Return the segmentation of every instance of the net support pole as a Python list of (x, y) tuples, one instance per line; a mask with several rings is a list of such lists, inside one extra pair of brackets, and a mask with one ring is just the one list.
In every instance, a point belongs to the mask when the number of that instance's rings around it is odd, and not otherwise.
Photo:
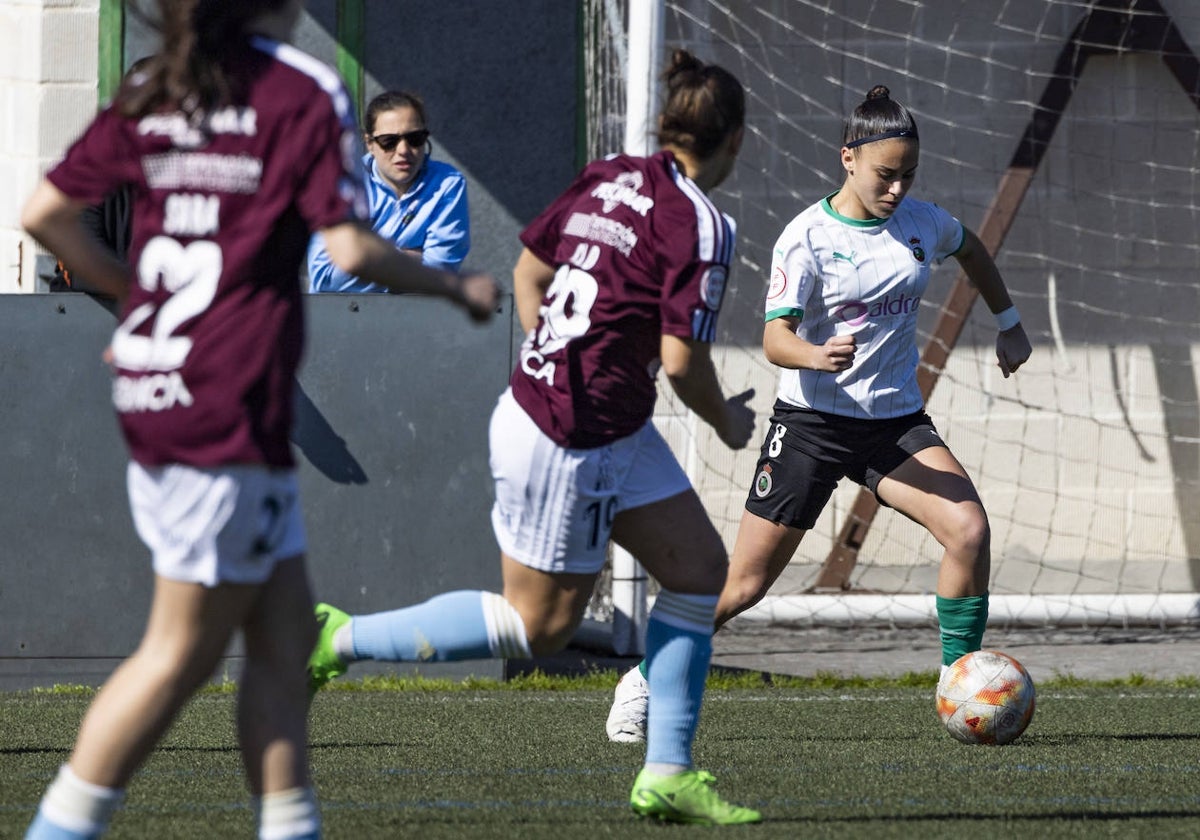
[[(624, 149), (627, 154), (642, 156), (651, 153), (657, 104), (657, 69), (660, 65), (663, 46), (663, 0), (630, 0), (629, 9), (626, 89), (627, 93)], [(612, 645), (617, 655), (643, 655), (648, 609), (647, 575), (640, 564), (629, 552), (614, 544), (612, 548), (612, 588), (613, 610)]]

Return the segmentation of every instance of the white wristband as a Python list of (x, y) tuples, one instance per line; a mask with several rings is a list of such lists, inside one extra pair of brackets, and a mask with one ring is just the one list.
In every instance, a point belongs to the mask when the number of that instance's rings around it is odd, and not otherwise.
[(1020, 316), (1014, 304), (1003, 311), (993, 314), (998, 328), (1001, 332), (1011, 329), (1020, 322)]

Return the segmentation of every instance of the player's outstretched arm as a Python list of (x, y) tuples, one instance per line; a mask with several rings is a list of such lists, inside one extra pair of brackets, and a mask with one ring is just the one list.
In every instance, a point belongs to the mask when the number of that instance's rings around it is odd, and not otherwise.
[(97, 291), (123, 301), (127, 295), (130, 276), (129, 266), (117, 258), (112, 251), (105, 247), (82, 222), (81, 215), (86, 205), (71, 199), (47, 180), (43, 180), (26, 203), (21, 216), (22, 226), (69, 269), (87, 277), (90, 285)]
[(1005, 379), (1017, 370), (1031, 355), (1032, 348), (1000, 273), (987, 249), (973, 232), (964, 228), (963, 244), (955, 255), (969, 280), (978, 290), (996, 319), (999, 330), (996, 343), (998, 364)]
[(396, 249), (393, 245), (356, 222), (346, 222), (320, 230), (326, 250), (335, 265), (348, 273), (386, 287), (391, 291), (423, 293), (444, 297), (464, 307), (473, 319), (483, 321), (491, 317), (496, 309), (499, 291), (495, 280), (490, 274), (475, 272), (457, 274), (423, 265), (420, 261)]
[(712, 427), (727, 446), (734, 449), (744, 448), (753, 433), (755, 421), (754, 412), (746, 403), (754, 396), (753, 388), (727, 399), (723, 394), (711, 359), (710, 344), (664, 335), (661, 342), (662, 367), (674, 390), (686, 406)]

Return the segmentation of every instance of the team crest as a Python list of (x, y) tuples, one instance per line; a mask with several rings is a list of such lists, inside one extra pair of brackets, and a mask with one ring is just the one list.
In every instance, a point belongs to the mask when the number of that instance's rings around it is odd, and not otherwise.
[(725, 267), (721, 265), (712, 265), (705, 272), (701, 280), (700, 288), (702, 300), (709, 310), (716, 311), (720, 309), (727, 281), (727, 272)]
[(915, 259), (919, 262), (925, 262), (926, 253), (921, 246), (921, 239), (915, 235), (909, 239), (909, 243), (912, 247), (912, 252)]
[(767, 496), (771, 490), (773, 485), (772, 472), (770, 465), (766, 465), (763, 469), (757, 476), (755, 480), (754, 487), (755, 494), (760, 498)]

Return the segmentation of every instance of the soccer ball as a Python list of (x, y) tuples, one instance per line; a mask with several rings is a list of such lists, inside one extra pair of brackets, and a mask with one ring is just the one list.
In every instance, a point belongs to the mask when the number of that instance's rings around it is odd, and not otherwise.
[(955, 739), (968, 744), (1002, 745), (1010, 743), (1023, 733), (1032, 719), (1035, 706), (1035, 687), (1027, 671), (1015, 658), (996, 650), (980, 650), (962, 656), (951, 665), (939, 679), (936, 696), (937, 712), (946, 729)]

